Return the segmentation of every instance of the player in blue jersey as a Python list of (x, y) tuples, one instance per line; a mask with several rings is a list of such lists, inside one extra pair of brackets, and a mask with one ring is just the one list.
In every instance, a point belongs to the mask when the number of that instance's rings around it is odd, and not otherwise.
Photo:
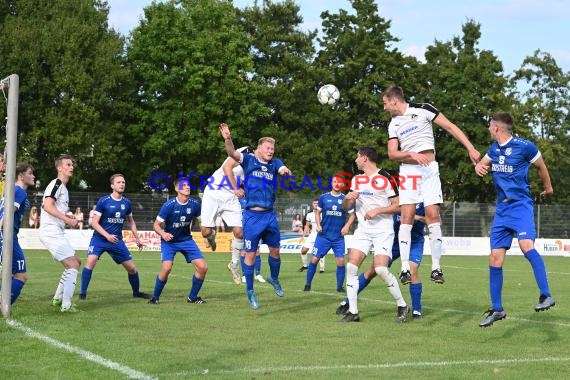
[(201, 205), (197, 200), (190, 197), (191, 187), (187, 180), (176, 178), (174, 183), (177, 196), (165, 202), (159, 212), (153, 226), (154, 231), (161, 236), (161, 251), (162, 267), (156, 278), (153, 296), (149, 303), (158, 305), (160, 296), (165, 286), (173, 266), (174, 257), (179, 251), (185, 258), (187, 263), (192, 263), (195, 269), (190, 290), (187, 299), (187, 303), (198, 304), (206, 304), (205, 300), (198, 296), (206, 276), (208, 268), (205, 258), (192, 237), (191, 230), (192, 221), (201, 215)]
[(308, 266), (304, 291), (310, 291), (313, 278), (316, 272), (317, 265), (324, 256), (332, 249), (337, 263), (336, 278), (336, 286), (337, 292), (344, 292), (344, 282), (346, 273), (344, 256), (346, 251), (344, 237), (348, 232), (355, 218), (354, 209), (344, 210), (342, 204), (345, 196), (341, 191), (341, 183), (336, 176), (332, 178), (332, 189), (330, 192), (323, 194), (318, 198), (317, 205), (314, 209), (317, 236), (312, 251), (312, 256), (311, 261)]
[(243, 215), (244, 258), (242, 271), (246, 278), (246, 291), (250, 308), (257, 309), (259, 305), (253, 286), (253, 277), (255, 256), (261, 238), (269, 248), (268, 262), (271, 274), (266, 279), (273, 287), (275, 292), (279, 297), (283, 297), (284, 293), (278, 278), (281, 264), (280, 251), (280, 227), (274, 209), (276, 186), (278, 175), (291, 175), (290, 171), (281, 160), (274, 158), (275, 140), (269, 137), (260, 138), (254, 154), (243, 154), (235, 150), (228, 124), (223, 123), (219, 126), (221, 134), (224, 139), (227, 154), (241, 164), (244, 170), (245, 208)]
[(516, 235), (521, 250), (533, 269), (534, 276), (539, 289), (539, 300), (535, 307), (535, 312), (547, 310), (555, 305), (555, 300), (551, 295), (544, 261), (534, 247), (536, 232), (534, 221), (534, 206), (528, 181), (528, 171), (530, 164), (534, 165), (545, 189), (540, 193), (541, 197), (552, 196), (553, 190), (548, 170), (539, 150), (531, 141), (512, 136), (514, 122), (512, 116), (505, 112), (499, 112), (492, 116), (488, 129), (494, 141), (481, 161), (476, 165), (475, 170), (479, 176), (485, 176), (490, 170), (497, 195), (497, 206), (490, 234), (489, 276), (492, 307), (488, 311), (486, 318), (480, 323), (480, 327), (486, 327), (506, 317), (502, 302), (503, 272), (502, 268), (507, 250), (511, 247), (513, 236)]
[(432, 262), (431, 278), (434, 282), (443, 284), (445, 280), (440, 265), (440, 258), (442, 254), (442, 240), (440, 206), (443, 200), (438, 164), (436, 158), (433, 123), (447, 131), (467, 149), (470, 159), (474, 165), (479, 161), (480, 154), (462, 131), (431, 104), (423, 103), (407, 103), (401, 87), (393, 86), (385, 90), (382, 97), (384, 110), (393, 117), (388, 127), (388, 155), (390, 159), (400, 162), (400, 201), (402, 222), (400, 226), (399, 234), (401, 255), (401, 266), (400, 279), (403, 285), (411, 283), (411, 275), (409, 271), (409, 261), (410, 233), (413, 224), (415, 205), (420, 202), (424, 203), (429, 234)]
[[(26, 190), (35, 183), (34, 169), (31, 165), (24, 163), (16, 164), (16, 177), (14, 199), (14, 204), (13, 237), (12, 266), (11, 297), (11, 304), (15, 303), (19, 296), (27, 280), (27, 270), (25, 257), (22, 249), (19, 244), (18, 237), (19, 230), (26, 210), (29, 206)], [(0, 263), (1, 261), (3, 245), (2, 232), (4, 216), (4, 197), (3, 195), (0, 207)]]
[[(416, 214), (414, 218), (414, 223), (411, 232), (410, 261), (411, 283), (409, 288), (412, 304), (412, 319), (422, 319), (422, 307), (421, 303), (422, 291), (422, 285), (418, 270), (423, 257), (424, 245), (425, 211), (422, 202), (416, 205)], [(392, 258), (389, 265), (390, 268), (392, 263), (400, 257), (399, 242), (398, 235), (401, 218), (399, 214), (393, 215), (395, 236), (392, 251)], [(358, 293), (368, 286), (372, 279), (377, 275), (373, 264), (364, 272), (358, 276), (359, 286)], [(336, 311), (336, 315), (343, 315), (347, 313), (349, 309), (349, 303), (348, 298), (345, 298), (338, 307)]]
[(123, 196), (125, 189), (125, 177), (121, 174), (115, 174), (110, 177), (110, 186), (113, 191), (110, 195), (104, 196), (99, 199), (96, 206), (92, 226), (94, 230), (87, 252), (87, 261), (82, 271), (80, 299), (85, 300), (87, 296), (87, 290), (91, 280), (93, 271), (102, 254), (107, 251), (117, 265), (121, 263), (128, 273), (128, 280), (131, 286), (133, 297), (149, 299), (150, 295), (140, 291), (140, 281), (138, 272), (131, 255), (123, 239), (122, 233), (124, 222), (127, 221), (140, 249), (143, 245), (139, 238), (136, 224), (132, 214), (131, 204), (130, 200)]

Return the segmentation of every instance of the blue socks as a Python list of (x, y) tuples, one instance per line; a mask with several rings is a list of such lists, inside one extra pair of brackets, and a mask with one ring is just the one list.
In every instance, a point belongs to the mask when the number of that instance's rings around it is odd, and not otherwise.
[(244, 260), (242, 260), (242, 272), (246, 279), (246, 291), (248, 291), (253, 290), (254, 274), (254, 265), (250, 265), (246, 264)]
[(257, 255), (256, 254), (254, 265), (255, 273), (256, 277), (258, 275), (260, 275), (261, 265), (261, 256)]
[(188, 297), (191, 301), (195, 301), (202, 286), (204, 281), (203, 279), (199, 279), (194, 275), (193, 274), (192, 281), (192, 286)]
[(310, 286), (312, 283), (312, 281), (316, 272), (316, 269), (318, 264), (314, 264), (311, 260), (308, 265), (307, 273), (306, 278), (306, 284)]
[(337, 286), (337, 290), (342, 288), (343, 287), (346, 275), (346, 267), (343, 265), (337, 265), (336, 274)]
[(15, 303), (21, 292), (25, 284), (24, 282), (18, 279), (14, 278), (12, 278), (11, 285), (11, 304)]
[(139, 294), (140, 290), (140, 284), (138, 271), (133, 274), (128, 274), (128, 279), (132, 289), (133, 293), (135, 296)]
[(489, 266), (489, 281), (490, 291), (492, 306), (494, 311), (503, 311), (502, 300), (503, 274), (503, 267), (495, 267)]
[(91, 279), (93, 270), (88, 268), (84, 267), (82, 271), (81, 280), (81, 288), (80, 293), (81, 295), (85, 295), (87, 294), (87, 290)]
[(280, 273), (281, 259), (279, 258), (275, 258), (270, 255), (268, 257), (268, 263), (270, 268), (270, 272), (271, 276), (274, 280), (278, 280), (279, 274)]
[(524, 254), (525, 257), (529, 262), (533, 270), (534, 275), (535, 279), (540, 291), (540, 294), (550, 297), (551, 295), (549, 287), (547, 275), (545, 265), (543, 260), (539, 253), (534, 249), (533, 249)]
[(412, 309), (413, 311), (417, 311), (421, 313), (422, 309), (421, 303), (422, 289), (422, 283), (420, 282), (421, 283), (411, 284), (409, 285), (410, 297), (411, 295)]
[(167, 280), (161, 281), (158, 276), (157, 274), (155, 281), (155, 285), (153, 293), (153, 298), (158, 299), (159, 299), (162, 292), (166, 284)]

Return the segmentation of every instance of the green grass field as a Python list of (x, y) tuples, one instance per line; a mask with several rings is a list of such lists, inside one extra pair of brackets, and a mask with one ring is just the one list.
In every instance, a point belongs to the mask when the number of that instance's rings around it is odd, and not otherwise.
[[(326, 273), (315, 275), (312, 293), (302, 292), (306, 273), (299, 273), (299, 255), (283, 255), (281, 281), (286, 294), (285, 298), (276, 297), (270, 285), (255, 283), (261, 308), (252, 311), (248, 306), (243, 286), (235, 286), (226, 267), (230, 254), (208, 254), (209, 273), (200, 295), (209, 303), (196, 306), (185, 302), (194, 268), (178, 255), (171, 276), (162, 295), (160, 305), (148, 305), (145, 300), (132, 298), (126, 272), (105, 255), (94, 271), (87, 301), (75, 301), (82, 312), (63, 315), (51, 305), (51, 299), (62, 269), (46, 251), (31, 251), (27, 253), (29, 281), (12, 311), (13, 320), (0, 324), (0, 378), (5, 379), (107, 379), (136, 378), (181, 379), (194, 377), (260, 379), (362, 379), (366, 378), (475, 379), (568, 378), (570, 371), (570, 311), (566, 299), (570, 291), (570, 259), (557, 257), (545, 258), (552, 290), (558, 304), (548, 312), (534, 313), (538, 295), (530, 267), (523, 257), (512, 256), (506, 260), (503, 302), (509, 317), (484, 330), (478, 327), (483, 311), (489, 306), (487, 257), (443, 257), (446, 285), (436, 285), (427, 280), (430, 258), (426, 257), (422, 272), (424, 279), (424, 320), (395, 323), (395, 305), (377, 278), (359, 298), (361, 323), (340, 324), (334, 310), (343, 296), (335, 291), (334, 259), (328, 257)], [(141, 276), (142, 290), (151, 293), (160, 264), (159, 253), (136, 253), (135, 260)], [(262, 273), (267, 274), (269, 268), (263, 255)], [(401, 289), (409, 302), (408, 287)]]

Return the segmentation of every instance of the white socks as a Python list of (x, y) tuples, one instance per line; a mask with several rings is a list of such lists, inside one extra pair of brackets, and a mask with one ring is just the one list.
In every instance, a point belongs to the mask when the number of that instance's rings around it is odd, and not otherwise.
[(346, 269), (346, 284), (347, 296), (349, 303), (349, 312), (353, 314), (358, 314), (357, 296), (359, 288), (358, 273), (358, 267), (352, 263), (348, 263)]
[(233, 238), (232, 243), (232, 254), (231, 261), (233, 265), (237, 266), (237, 265), (240, 261), (240, 256), (243, 249), (244, 244), (242, 239)]
[(73, 268), (65, 269), (60, 280), (60, 284), (56, 293), (56, 297), (61, 287), (63, 288), (62, 295), (62, 309), (67, 309), (71, 306), (72, 302), (71, 301), (74, 294), (78, 272), (78, 270)]
[(440, 223), (434, 223), (429, 225), (428, 225), (430, 245), (432, 260), (432, 270), (440, 269), (440, 259), (442, 255), (442, 236), (441, 227)]
[(385, 283), (389, 292), (396, 301), (397, 306), (401, 307), (407, 305), (403, 297), (399, 287), (398, 282), (394, 275), (388, 271), (387, 267), (379, 266), (374, 268), (378, 275)]
[(398, 237), (400, 253), (401, 267), (401, 272), (409, 271), (410, 269), (409, 265), (409, 261), (411, 238), (411, 233), (412, 225), (406, 224), (401, 224), (399, 230)]

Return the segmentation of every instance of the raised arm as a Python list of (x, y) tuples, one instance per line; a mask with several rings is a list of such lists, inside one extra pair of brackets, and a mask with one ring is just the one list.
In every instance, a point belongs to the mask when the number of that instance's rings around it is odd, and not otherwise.
[(225, 148), (227, 153), (229, 157), (233, 158), (235, 161), (240, 162), (241, 158), (241, 153), (237, 151), (236, 150), (232, 141), (230, 132), (229, 127), (226, 123), (221, 123), (219, 127), (222, 136), (225, 142)]
[(467, 149), (470, 159), (475, 166), (479, 160), (481, 156), (480, 152), (475, 149), (475, 148), (467, 137), (462, 130), (453, 123), (446, 118), (444, 114), (440, 112), (434, 120), (434, 124), (435, 123), (449, 133)]

